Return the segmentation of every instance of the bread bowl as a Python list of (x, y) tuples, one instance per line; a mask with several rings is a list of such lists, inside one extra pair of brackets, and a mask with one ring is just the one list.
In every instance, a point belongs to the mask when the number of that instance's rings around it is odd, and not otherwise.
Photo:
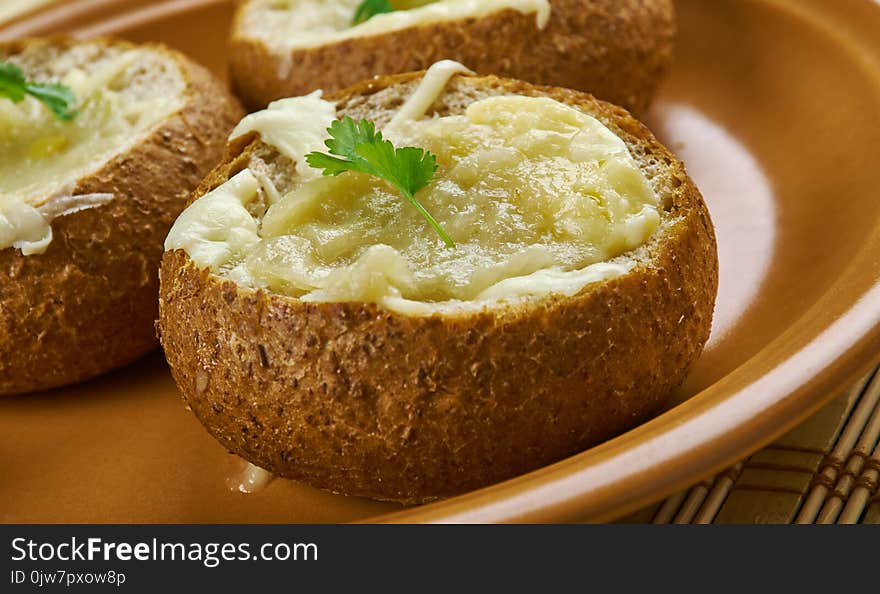
[(61, 120), (32, 97), (15, 103), (0, 96), (0, 394), (32, 392), (81, 381), (128, 363), (157, 346), (154, 325), (157, 315), (158, 269), (163, 239), (193, 189), (223, 156), (226, 135), (243, 113), (236, 100), (207, 71), (178, 53), (158, 45), (139, 46), (109, 38), (86, 41), (32, 39), (0, 43), (0, 58), (32, 81), (62, 83), (75, 95), (71, 118)]
[[(159, 334), (171, 369), (189, 407), (214, 437), (230, 450), (268, 471), (339, 493), (412, 503), (456, 494), (526, 472), (596, 444), (658, 413), (701, 351), (710, 331), (718, 277), (714, 232), (707, 208), (681, 163), (626, 111), (583, 93), (502, 78), (469, 76), (456, 63), (442, 62), (425, 72), (379, 77), (323, 99), (319, 93), (282, 101), (244, 119), (235, 130), (224, 163), (205, 180), (167, 238), (161, 273)], [(431, 149), (439, 164), (439, 177), (420, 198), (456, 243), (452, 248), (383, 182), (354, 172), (330, 178), (315, 174), (309, 150), (320, 150), (329, 123), (341, 116), (370, 119), (391, 138)], [(276, 124), (294, 122), (287, 132)]]
[(483, 74), (492, 74), (585, 91), (639, 113), (645, 108), (671, 65), (676, 27), (672, 0), (443, 0), (435, 2), (392, 0), (391, 4), (403, 10), (378, 15), (353, 27), (353, 18), (362, 0), (247, 0), (241, 3), (235, 18), (230, 44), (231, 74), (238, 94), (250, 108), (262, 108), (275, 99), (303, 94), (319, 88), (330, 93), (371, 77), (423, 69), (442, 59), (454, 59)]

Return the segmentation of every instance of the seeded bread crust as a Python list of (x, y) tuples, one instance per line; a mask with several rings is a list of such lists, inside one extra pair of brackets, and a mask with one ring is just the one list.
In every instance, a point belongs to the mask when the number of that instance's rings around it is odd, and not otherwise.
[[(0, 250), (0, 395), (32, 392), (83, 381), (128, 363), (157, 347), (154, 324), (157, 317), (158, 271), (164, 238), (191, 192), (222, 157), (228, 133), (242, 115), (242, 109), (228, 91), (202, 67), (164, 46), (152, 45), (151, 50), (169, 57), (180, 68), (186, 82), (184, 106), (144, 136), (141, 142), (77, 182), (74, 194), (112, 193), (115, 199), (107, 205), (62, 217), (52, 222), (53, 240), (44, 254), (24, 256), (15, 248)], [(63, 51), (77, 41), (33, 39), (0, 44), (0, 57), (9, 57), (44, 44)], [(107, 39), (87, 42), (105, 47), (133, 48), (128, 42)]]
[(455, 59), (477, 72), (585, 91), (639, 114), (645, 109), (672, 65), (676, 30), (673, 0), (551, 0), (551, 17), (545, 29), (537, 29), (535, 16), (509, 9), (484, 17), (431, 24), (383, 34), (351, 39), (318, 47), (289, 50), (275, 48), (264, 32), (245, 25), (249, 21), (260, 22), (258, 12), (265, 9), (265, 0), (250, 0), (240, 3), (230, 41), (231, 75), (238, 94), (249, 108), (258, 109), (279, 98), (302, 95), (319, 88), (329, 93), (375, 76), (421, 70), (442, 59)]
[[(548, 96), (595, 116), (623, 138), (665, 202), (662, 227), (648, 243), (626, 257), (638, 262), (632, 272), (616, 279), (590, 285), (573, 297), (559, 296), (459, 315), (404, 316), (367, 303), (304, 303), (288, 296), (246, 288), (197, 268), (183, 250), (165, 253), (161, 270), (160, 335), (171, 369), (188, 405), (210, 433), (231, 451), (276, 474), (339, 493), (415, 504), (472, 490), (552, 463), (607, 439), (659, 413), (701, 352), (710, 330), (718, 278), (715, 236), (706, 205), (680, 162), (624, 110), (575, 91), (535, 86), (514, 80), (456, 76), (433, 108), (439, 113), (459, 113), (476, 98), (500, 94)], [(341, 113), (385, 122), (422, 77), (417, 73), (372, 80), (334, 96)], [(226, 160), (195, 193), (194, 199), (221, 184), (266, 151), (260, 140), (252, 135), (230, 144)]]

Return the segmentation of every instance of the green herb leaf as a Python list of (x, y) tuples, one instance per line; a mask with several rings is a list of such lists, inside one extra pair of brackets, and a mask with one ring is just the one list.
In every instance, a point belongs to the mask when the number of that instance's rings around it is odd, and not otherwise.
[(364, 0), (358, 7), (355, 12), (352, 22), (353, 25), (358, 25), (370, 19), (379, 14), (388, 13), (392, 12), (396, 10), (389, 0)]
[(8, 98), (15, 102), (19, 102), (23, 100), (25, 96), (26, 80), (22, 70), (12, 63), (0, 61), (0, 95)]
[(396, 148), (377, 131), (374, 123), (368, 120), (357, 121), (347, 116), (343, 119), (334, 121), (327, 130), (331, 137), (325, 143), (331, 154), (313, 152), (306, 156), (307, 163), (313, 168), (322, 169), (324, 176), (336, 176), (349, 171), (361, 172), (387, 181), (396, 187), (438, 233), (448, 247), (454, 247), (455, 243), (434, 218), (415, 197), (418, 192), (429, 185), (433, 180), (438, 168), (435, 155), (422, 149), (414, 147)]
[(76, 113), (69, 108), (76, 101), (76, 97), (70, 89), (58, 83), (52, 83), (43, 85), (37, 84), (28, 84), (26, 88), (28, 93), (40, 101), (56, 115), (59, 119), (66, 120), (71, 120)]
[(41, 102), (61, 120), (71, 120), (75, 115), (70, 106), (77, 100), (70, 89), (58, 83), (51, 83), (45, 84), (28, 82), (21, 68), (9, 62), (0, 61), (0, 96), (5, 97), (17, 103), (23, 100), (29, 94)]

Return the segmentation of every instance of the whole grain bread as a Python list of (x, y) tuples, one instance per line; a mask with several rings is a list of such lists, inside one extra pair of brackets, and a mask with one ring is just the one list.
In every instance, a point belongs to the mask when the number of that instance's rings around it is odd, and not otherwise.
[(637, 113), (643, 112), (672, 65), (676, 29), (673, 0), (551, 0), (551, 16), (545, 29), (537, 28), (535, 15), (507, 9), (485, 17), (439, 22), (381, 34), (353, 38), (314, 47), (290, 49), (277, 39), (279, 34), (268, 27), (267, 12), (274, 10), (272, 0), (247, 0), (241, 3), (234, 21), (230, 43), (230, 70), (237, 93), (250, 108), (257, 109), (279, 98), (304, 94), (313, 90), (336, 91), (376, 75), (386, 75), (423, 69), (442, 59), (455, 59), (477, 72), (585, 91)]
[[(715, 236), (707, 208), (683, 166), (645, 127), (623, 110), (583, 93), (494, 77), (456, 76), (430, 110), (441, 114), (460, 113), (473, 101), (500, 93), (550, 97), (593, 115), (623, 139), (664, 203), (661, 227), (646, 245), (621, 257), (636, 262), (632, 272), (615, 279), (586, 286), (580, 293), (487, 308), (475, 314), (404, 316), (369, 303), (305, 303), (284, 295), (244, 287), (196, 267), (184, 251), (166, 252), (161, 269), (160, 338), (174, 376), (189, 406), (211, 434), (231, 451), (279, 475), (339, 493), (413, 503), (461, 493), (524, 473), (569, 456), (622, 432), (660, 412), (702, 350), (710, 330), (718, 277)], [(421, 72), (368, 81), (331, 97), (341, 113), (385, 123), (420, 81)], [(193, 196), (198, 198), (248, 166), (268, 170), (281, 188), (295, 179), (291, 163), (252, 135), (232, 142), (225, 160)]]
[[(122, 92), (133, 100), (162, 93), (183, 93), (183, 107), (134, 140), (129, 148), (100, 164), (77, 181), (73, 194), (111, 193), (115, 198), (108, 204), (57, 218), (52, 224), (54, 238), (45, 254), (25, 256), (14, 248), (0, 249), (0, 395), (30, 392), (79, 382), (128, 363), (157, 347), (154, 325), (157, 317), (158, 271), (164, 237), (194, 188), (222, 158), (227, 135), (242, 113), (240, 105), (210, 73), (179, 53), (158, 45), (150, 45), (143, 62), (132, 67)], [(106, 39), (87, 41), (30, 39), (0, 44), (0, 59), (16, 61), (30, 79), (56, 80), (74, 66), (86, 68), (136, 46), (125, 41)]]

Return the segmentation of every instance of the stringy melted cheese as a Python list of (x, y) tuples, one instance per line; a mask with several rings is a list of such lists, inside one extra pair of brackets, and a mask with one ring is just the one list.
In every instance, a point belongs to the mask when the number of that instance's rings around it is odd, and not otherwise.
[[(293, 190), (273, 202), (256, 174), (248, 169), (194, 203), (174, 226), (165, 249), (185, 249), (197, 264), (245, 285), (267, 289), (311, 302), (370, 301), (402, 313), (418, 315), (533, 296), (576, 293), (587, 284), (625, 274), (632, 264), (609, 261), (645, 243), (661, 222), (657, 197), (622, 140), (593, 117), (547, 97), (499, 96), (474, 101), (462, 115), (424, 116), (450, 77), (464, 68), (448, 61), (436, 65), (383, 132), (397, 146), (421, 146), (436, 155), (439, 165), (438, 180), (416, 196), (457, 244), (451, 249), (392, 185), (363, 174), (348, 173), (329, 179), (309, 167), (302, 171)], [(320, 149), (335, 113), (318, 94), (282, 101), (242, 122), (234, 135), (256, 131), (292, 158)], [(298, 135), (280, 131), (281, 111), (288, 111), (290, 131), (300, 131), (301, 146), (283, 148)], [(254, 215), (255, 204), (271, 203), (263, 215)]]
[(144, 100), (126, 92), (126, 87), (144, 63), (153, 64), (157, 59), (143, 50), (128, 50), (102, 61), (93, 67), (73, 67), (59, 81), (72, 90), (77, 99), (75, 118), (63, 122), (38, 101), (30, 97), (17, 104), (0, 98), (0, 249), (12, 247), (20, 249), (24, 255), (44, 253), (52, 239), (51, 221), (58, 217), (107, 204), (113, 199), (112, 194), (103, 193), (72, 196), (77, 180), (131, 146), (144, 132), (182, 106), (183, 78), (177, 73), (177, 88), (168, 87)]
[(525, 14), (534, 14), (537, 28), (544, 29), (549, 19), (552, 8), (548, 0), (391, 0), (397, 11), (379, 14), (362, 23), (353, 26), (353, 18), (362, 0), (258, 0), (255, 6), (245, 12), (243, 26), (244, 30), (264, 32), (273, 45), (287, 49), (312, 47), (334, 43), (347, 39), (381, 34), (441, 22), (484, 17), (506, 10), (513, 10)]

